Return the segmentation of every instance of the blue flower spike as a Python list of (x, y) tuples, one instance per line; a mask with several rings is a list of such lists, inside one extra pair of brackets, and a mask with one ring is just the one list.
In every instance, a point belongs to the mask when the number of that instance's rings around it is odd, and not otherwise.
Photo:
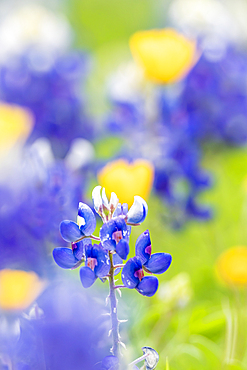
[(158, 274), (164, 273), (170, 266), (172, 261), (172, 256), (168, 253), (159, 253), (151, 254), (151, 243), (149, 230), (147, 230), (141, 234), (138, 238), (135, 246), (136, 256), (139, 257), (142, 263), (144, 270), (151, 273)]
[[(157, 292), (159, 282), (156, 276), (145, 276), (144, 273), (155, 274), (160, 274), (166, 271), (170, 266), (172, 259), (171, 255), (167, 253), (152, 253), (150, 235), (148, 229), (137, 238), (135, 248), (136, 255), (127, 260), (129, 252), (129, 239), (132, 226), (137, 226), (145, 220), (148, 210), (146, 202), (140, 196), (135, 196), (133, 206), (128, 211), (128, 204), (120, 204), (115, 193), (111, 193), (110, 201), (107, 197), (105, 189), (97, 186), (93, 189), (92, 196), (95, 210), (101, 216), (103, 224), (99, 232), (99, 238), (92, 234), (96, 227), (96, 219), (90, 207), (83, 203), (79, 202), (77, 223), (69, 220), (62, 221), (60, 225), (60, 231), (63, 238), (71, 244), (71, 248), (54, 248), (53, 255), (55, 262), (64, 269), (73, 269), (84, 263), (79, 272), (81, 282), (84, 288), (90, 288), (98, 278), (103, 282), (108, 280), (110, 292), (108, 297), (111, 303), (111, 309), (110, 313), (112, 325), (111, 331), (113, 339), (112, 355), (104, 358), (101, 364), (101, 370), (119, 370), (120, 365), (119, 358), (119, 346), (121, 342), (119, 334), (119, 321), (117, 315), (117, 301), (115, 292), (124, 287), (131, 289), (135, 289), (144, 296), (151, 297)], [(135, 364), (145, 359), (145, 369), (154, 370), (157, 363), (157, 358), (149, 347), (143, 347), (144, 355), (129, 365), (134, 369), (138, 369)], [(115, 285), (116, 281), (113, 277), (121, 271), (122, 285)], [(100, 244), (92, 244), (91, 239), (98, 240)]]
[(147, 204), (144, 199), (139, 196), (134, 196), (134, 202), (127, 214), (127, 220), (128, 224), (137, 225), (141, 223), (145, 220), (146, 217), (148, 212), (148, 208)]

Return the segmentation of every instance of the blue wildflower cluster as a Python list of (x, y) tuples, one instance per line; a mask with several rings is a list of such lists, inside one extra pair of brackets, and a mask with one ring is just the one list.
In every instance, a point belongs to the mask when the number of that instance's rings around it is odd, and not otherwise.
[(212, 216), (212, 211), (209, 207), (199, 203), (198, 196), (204, 191), (212, 186), (211, 175), (203, 168), (201, 163), (204, 143), (210, 144), (245, 145), (247, 141), (247, 97), (245, 85), (247, 73), (246, 65), (247, 55), (245, 51), (229, 47), (222, 56), (215, 59), (209, 58), (206, 52), (201, 55), (198, 61), (183, 81), (179, 83), (167, 86), (153, 86), (151, 90), (136, 88), (132, 94), (128, 91), (121, 95), (112, 93), (112, 111), (106, 121), (107, 128), (112, 134), (126, 138), (126, 144), (118, 155), (125, 156), (130, 159), (143, 157), (152, 161), (155, 168), (154, 190), (165, 202), (169, 209), (169, 213), (173, 226), (178, 227), (189, 219), (209, 220)]
[(86, 73), (87, 67), (87, 59), (83, 53), (73, 52), (66, 54), (48, 54), (31, 46), (28, 50), (24, 50), (20, 55), (15, 55), (10, 62), (1, 62), (0, 67), (0, 99), (6, 102), (16, 104), (30, 109), (34, 117), (34, 128), (29, 138), (29, 143), (40, 137), (45, 137), (49, 139), (51, 143), (53, 151), (56, 157), (63, 158), (68, 151), (71, 143), (76, 137), (82, 137), (89, 140), (93, 134), (93, 126), (91, 121), (87, 116), (81, 94)]
[[(150, 274), (160, 274), (166, 271), (170, 266), (172, 259), (171, 255), (167, 253), (156, 253), (152, 254), (150, 235), (148, 230), (142, 233), (136, 241), (135, 248), (135, 256), (127, 260), (129, 253), (129, 239), (132, 226), (137, 226), (145, 220), (148, 210), (146, 202), (140, 196), (135, 196), (133, 205), (128, 210), (128, 205), (119, 203), (116, 194), (112, 192), (110, 201), (106, 196), (104, 187), (101, 195), (101, 186), (97, 186), (93, 191), (92, 195), (95, 210), (100, 216), (103, 222), (102, 226), (99, 233), (99, 238), (93, 235), (96, 225), (96, 219), (93, 211), (89, 206), (83, 203), (79, 203), (77, 221), (67, 220), (62, 221), (60, 225), (60, 233), (64, 240), (71, 243), (71, 248), (63, 247), (58, 247), (53, 250), (53, 256), (56, 263), (61, 267), (67, 269), (73, 269), (84, 264), (80, 269), (80, 279), (84, 288), (90, 288), (98, 278), (103, 282), (108, 278), (110, 291), (109, 295), (110, 305), (110, 313), (112, 325), (111, 331), (113, 340), (112, 355), (105, 357), (101, 363), (101, 370), (118, 370), (120, 365), (119, 352), (119, 344), (121, 344), (119, 332), (119, 321), (117, 317), (117, 302), (115, 294), (116, 289), (124, 288), (135, 289), (142, 295), (150, 297), (154, 295), (158, 288), (158, 278), (152, 275), (144, 276), (144, 272)], [(122, 268), (121, 274), (123, 285), (115, 285), (114, 276), (119, 273)], [(92, 244), (92, 240), (97, 240), (100, 244)], [(126, 263), (122, 262), (127, 259)]]
[[(63, 247), (58, 247), (53, 250), (53, 256), (56, 263), (61, 267), (67, 269), (73, 269), (84, 263), (86, 265), (80, 268), (80, 277), (82, 284), (85, 288), (90, 287), (99, 277), (102, 281), (109, 276), (111, 268), (116, 275), (122, 267), (122, 281), (125, 287), (131, 289), (135, 289), (143, 295), (151, 297), (156, 293), (158, 286), (158, 279), (153, 276), (144, 276), (144, 272), (155, 274), (160, 274), (164, 272), (169, 268), (172, 258), (170, 254), (166, 253), (151, 253), (151, 244), (150, 235), (148, 230), (141, 234), (136, 242), (135, 249), (136, 255), (123, 264), (123, 260), (127, 260), (129, 253), (129, 238), (131, 231), (131, 226), (137, 226), (145, 220), (148, 209), (146, 202), (140, 196), (135, 196), (135, 200), (133, 206), (128, 210), (128, 204), (119, 204), (116, 194), (112, 192), (110, 201), (107, 199), (104, 188), (100, 196), (101, 186), (97, 186), (93, 191), (93, 197), (94, 207), (97, 213), (101, 216), (103, 223), (99, 233), (99, 238), (92, 235), (96, 226), (96, 219), (94, 214), (90, 207), (83, 203), (79, 203), (77, 221), (65, 220), (60, 223), (60, 231), (62, 238), (66, 241), (71, 243), (71, 248)], [(92, 244), (92, 239), (97, 240), (100, 244)]]

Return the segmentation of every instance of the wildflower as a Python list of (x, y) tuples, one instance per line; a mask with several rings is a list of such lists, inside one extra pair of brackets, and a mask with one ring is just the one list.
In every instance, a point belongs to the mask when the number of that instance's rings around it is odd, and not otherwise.
[(108, 356), (107, 356), (102, 360), (101, 369), (102, 370), (118, 370), (119, 368), (119, 360), (116, 356), (110, 355)]
[(107, 252), (105, 251), (99, 243), (99, 245), (88, 243), (85, 248), (85, 252), (86, 256), (85, 266), (80, 269), (80, 277), (83, 287), (86, 288), (90, 287), (95, 281), (98, 277), (103, 278), (108, 275), (110, 268), (110, 260)]
[(153, 181), (154, 175), (154, 169), (152, 164), (149, 160), (139, 159), (136, 160), (132, 163), (128, 163), (125, 159), (121, 159), (108, 163), (98, 174), (98, 179), (100, 184), (105, 188), (108, 193), (114, 191), (118, 194), (119, 202), (122, 203), (127, 203), (129, 207), (133, 204), (134, 196), (138, 194), (141, 197), (146, 200), (148, 197), (152, 188)]
[(77, 224), (73, 221), (69, 220), (65, 220), (61, 222), (60, 227), (60, 231), (61, 235), (65, 241), (70, 242), (74, 242), (84, 236), (89, 236), (94, 232), (96, 225), (96, 220), (93, 212), (90, 207), (85, 204), (81, 202), (80, 201), (78, 209)]
[(196, 51), (196, 46), (195, 42), (188, 39), (174, 30), (169, 28), (166, 29), (143, 31), (138, 32), (133, 35), (130, 40), (130, 48), (133, 56), (137, 63), (143, 68), (147, 78), (158, 83), (170, 83), (175, 82), (184, 77), (193, 66), (197, 60)]
[(151, 273), (160, 274), (166, 271), (169, 267), (171, 263), (172, 258), (170, 254), (166, 253), (159, 253), (151, 254), (151, 244), (149, 231), (147, 230), (139, 236), (136, 242), (135, 251), (136, 249), (136, 256), (128, 261), (123, 268), (122, 273), (122, 280), (124, 284), (127, 288), (133, 289), (134, 288), (143, 295), (150, 296), (154, 295), (157, 290), (158, 286), (158, 279), (152, 276), (150, 277), (144, 277), (144, 271)]
[(237, 286), (241, 287), (247, 285), (247, 246), (238, 246), (229, 249), (222, 253), (217, 261), (216, 268), (219, 275), (228, 285)]
[(65, 247), (58, 247), (53, 250), (53, 257), (56, 263), (61, 267), (67, 269), (73, 269), (79, 266), (83, 261), (85, 257), (85, 244), (89, 242), (88, 241), (87, 238), (76, 243), (72, 243), (72, 249)]

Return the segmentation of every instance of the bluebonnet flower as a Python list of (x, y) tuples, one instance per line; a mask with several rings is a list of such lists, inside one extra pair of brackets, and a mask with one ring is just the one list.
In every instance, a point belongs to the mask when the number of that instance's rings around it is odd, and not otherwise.
[[(73, 214), (75, 207), (82, 195), (82, 175), (78, 176), (66, 167), (63, 162), (56, 161), (46, 166), (39, 157), (32, 152), (32, 156), (25, 152), (25, 158), (15, 163), (14, 170), (8, 178), (8, 181), (3, 181), (0, 187), (0, 199), (1, 203), (0, 216), (0, 251), (1, 256), (0, 265), (0, 269), (7, 268), (18, 268), (22, 269), (33, 270), (41, 275), (51, 275), (50, 260), (50, 251), (53, 245), (58, 243), (62, 246), (68, 245), (62, 240), (58, 230), (60, 222), (67, 215)], [(16, 214), (22, 215), (16, 218)]]
[(88, 139), (92, 138), (93, 132), (93, 126), (91, 120), (87, 117), (79, 91), (80, 84), (84, 79), (86, 68), (86, 56), (77, 52), (72, 52), (65, 55), (53, 53), (46, 54), (41, 48), (38, 52), (37, 48), (33, 47), (23, 51), (21, 55), (16, 55), (9, 61), (0, 63), (0, 97), (2, 101), (16, 104), (30, 109), (34, 117), (34, 128), (29, 139), (30, 143), (40, 137), (45, 137), (49, 139), (52, 145), (53, 151), (56, 157), (62, 158), (66, 155), (73, 140), (78, 137), (82, 137)]
[(128, 260), (122, 270), (122, 280), (125, 286), (130, 289), (136, 289), (140, 293), (147, 296), (151, 296), (155, 294), (158, 288), (158, 280), (155, 276), (150, 276), (144, 277), (144, 271), (151, 273), (160, 274), (166, 271), (170, 266), (172, 258), (170, 254), (166, 253), (159, 253), (151, 254), (151, 246), (150, 235), (148, 230), (147, 230), (139, 236), (136, 242), (135, 250), (136, 252), (136, 256)]
[[(66, 370), (70, 369), (79, 370), (79, 369), (92, 370), (97, 363), (100, 363), (106, 351), (107, 338), (108, 330), (107, 331), (108, 318), (103, 315), (105, 312), (104, 304), (97, 302), (80, 289), (80, 285), (70, 279), (66, 281), (60, 279), (53, 282), (37, 300), (35, 304), (21, 315), (20, 314), (14, 318), (6, 317), (6, 329), (1, 325), (0, 335), (1, 351), (0, 366), (10, 366), (14, 368), (28, 370), (35, 369), (40, 370), (46, 368)], [(20, 335), (14, 329), (13, 322), (18, 323)], [(11, 342), (7, 339), (13, 338)]]
[[(97, 277), (102, 278), (106, 276), (109, 272), (110, 267), (108, 251), (114, 252), (113, 258), (115, 264), (121, 264), (127, 257), (129, 253), (129, 237), (131, 230), (131, 225), (137, 225), (145, 220), (147, 213), (147, 204), (141, 197), (135, 196), (134, 205), (128, 210), (128, 204), (121, 205), (118, 201), (116, 194), (112, 192), (110, 201), (107, 199), (104, 188), (101, 195), (101, 186), (97, 186), (92, 193), (95, 210), (101, 217), (104, 222), (100, 230), (100, 237), (98, 238), (92, 235), (96, 226), (96, 220), (93, 212), (90, 207), (81, 202), (79, 204), (77, 222), (66, 220), (62, 221), (60, 225), (60, 232), (63, 239), (68, 242), (71, 242), (72, 248), (58, 247), (53, 250), (53, 256), (56, 263), (63, 268), (76, 268), (85, 260), (87, 266), (80, 268), (80, 275), (83, 286), (88, 287), (92, 285)], [(101, 242), (99, 245), (92, 245), (90, 238), (96, 239)], [(115, 273), (120, 272), (116, 268)]]

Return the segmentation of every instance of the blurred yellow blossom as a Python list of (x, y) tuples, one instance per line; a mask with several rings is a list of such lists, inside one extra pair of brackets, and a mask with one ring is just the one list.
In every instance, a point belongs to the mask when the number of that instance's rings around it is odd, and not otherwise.
[(0, 133), (1, 131), (0, 140), (0, 152), (8, 151), (10, 149), (18, 142), (21, 142), (26, 139), (30, 132), (33, 126), (33, 119), (31, 113), (27, 110), (18, 106), (14, 105), (7, 104), (0, 102)]
[(238, 246), (229, 249), (222, 253), (218, 259), (216, 267), (218, 275), (229, 285), (242, 286), (247, 285), (247, 246)]
[(143, 199), (147, 200), (151, 190), (153, 184), (154, 174), (154, 169), (152, 164), (150, 161), (142, 159), (135, 160), (134, 162), (130, 163), (123, 159), (121, 159), (108, 163), (98, 174), (98, 180), (100, 185), (105, 188), (107, 193), (115, 192), (118, 198), (120, 203), (128, 203), (129, 207), (133, 204), (135, 195), (140, 195)]
[(33, 272), (28, 272), (20, 270), (15, 270), (5, 269), (0, 271), (0, 308), (6, 310), (21, 310), (25, 309), (31, 305), (44, 288), (45, 284), (44, 281), (40, 280), (37, 274)]
[(144, 70), (147, 78), (158, 83), (171, 83), (181, 79), (186, 75), (196, 62), (198, 58), (196, 50), (196, 43), (188, 39), (171, 28), (167, 28), (165, 29), (157, 29), (146, 31), (141, 31), (134, 34), (130, 39), (130, 48), (133, 56), (136, 61)]

